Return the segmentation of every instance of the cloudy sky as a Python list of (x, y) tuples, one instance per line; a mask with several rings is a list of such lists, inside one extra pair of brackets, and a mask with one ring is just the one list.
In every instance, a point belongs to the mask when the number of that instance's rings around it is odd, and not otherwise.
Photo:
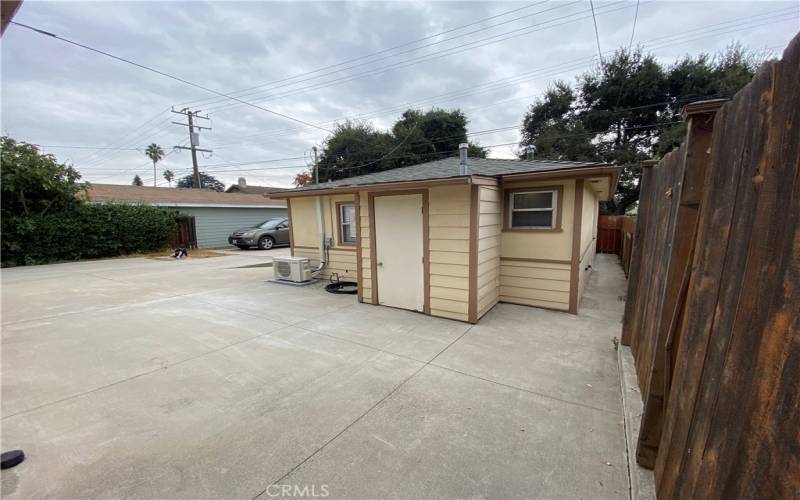
[[(53, 2), (25, 0), (14, 21), (24, 23), (326, 129), (347, 118), (366, 119), (382, 129), (390, 126), (404, 108), (460, 108), (468, 114), (471, 140), (491, 147), (491, 157), (512, 157), (524, 109), (556, 78), (570, 80), (596, 63), (597, 44), (588, 1), (470, 2)], [(323, 143), (326, 132), (12, 25), (2, 38), (2, 132), (18, 140), (42, 145), (45, 151), (74, 164), (89, 181), (128, 184), (136, 173), (152, 186), (152, 166), (141, 150), (154, 141), (170, 154), (159, 164), (159, 185), (166, 184), (160, 173), (168, 167), (181, 177), (191, 171), (190, 153), (171, 149), (187, 142), (187, 129), (170, 122), (183, 120), (169, 110), (187, 106), (209, 114), (212, 131), (202, 131), (201, 146), (214, 151), (199, 158), (202, 168), (230, 185), (243, 175), (249, 184), (286, 186), (309, 161), (311, 147)], [(777, 56), (800, 27), (799, 2), (673, 2), (665, 0), (641, 0), (633, 40), (667, 63), (685, 54), (716, 52), (735, 40), (752, 49), (771, 49)], [(595, 1), (600, 46), (604, 53), (629, 44), (637, 7), (636, 1)]]

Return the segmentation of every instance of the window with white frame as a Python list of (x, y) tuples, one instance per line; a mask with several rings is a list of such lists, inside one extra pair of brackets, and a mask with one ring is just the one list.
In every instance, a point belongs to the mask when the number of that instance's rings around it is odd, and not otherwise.
[(339, 204), (339, 221), (340, 227), (339, 229), (340, 243), (345, 244), (356, 244), (355, 217), (355, 208), (353, 204)]
[(513, 192), (509, 194), (509, 200), (508, 227), (514, 229), (556, 229), (557, 190), (539, 190), (535, 191)]

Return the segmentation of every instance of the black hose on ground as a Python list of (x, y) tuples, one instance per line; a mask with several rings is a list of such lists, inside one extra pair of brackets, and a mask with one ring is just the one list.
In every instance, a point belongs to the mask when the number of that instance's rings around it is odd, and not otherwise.
[(357, 294), (358, 290), (356, 282), (348, 281), (340, 281), (339, 278), (338, 273), (332, 273), (330, 280), (330, 284), (326, 285), (325, 290), (330, 293), (339, 294)]

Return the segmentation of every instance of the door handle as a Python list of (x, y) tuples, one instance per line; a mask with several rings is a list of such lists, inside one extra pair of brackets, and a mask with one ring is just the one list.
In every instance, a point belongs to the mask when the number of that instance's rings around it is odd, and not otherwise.
[(377, 265), (378, 266), (383, 266), (383, 263), (382, 262), (378, 262)]

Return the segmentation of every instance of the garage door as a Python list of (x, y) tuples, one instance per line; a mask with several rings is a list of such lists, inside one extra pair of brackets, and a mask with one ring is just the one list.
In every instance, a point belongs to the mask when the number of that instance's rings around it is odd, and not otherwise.
[(198, 246), (209, 248), (229, 246), (227, 239), (230, 233), (240, 228), (252, 226), (271, 218), (287, 216), (287, 210), (283, 208), (196, 208), (178, 208), (183, 213), (195, 216), (195, 222), (198, 242)]

